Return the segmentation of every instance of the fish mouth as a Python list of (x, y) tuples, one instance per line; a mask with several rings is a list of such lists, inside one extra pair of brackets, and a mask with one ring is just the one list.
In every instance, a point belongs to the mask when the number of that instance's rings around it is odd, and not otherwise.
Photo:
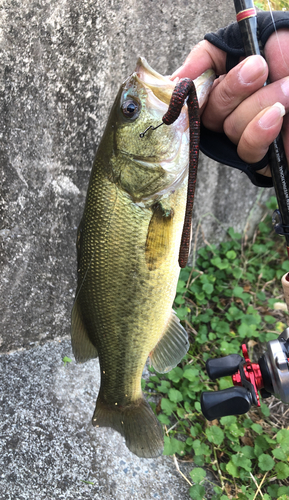
[(169, 105), (172, 94), (175, 87), (175, 83), (168, 78), (160, 74), (156, 71), (150, 66), (145, 58), (139, 57), (135, 70), (136, 77), (139, 82), (149, 88), (157, 98), (168, 106)]
[[(146, 98), (146, 107), (150, 112), (151, 116), (155, 119), (155, 124), (162, 122), (162, 117), (168, 110), (169, 105), (176, 83), (170, 80), (168, 76), (164, 76), (157, 72), (150, 66), (145, 58), (140, 57), (137, 62), (134, 74), (135, 81), (145, 90)], [(170, 172), (174, 170), (174, 164), (176, 159), (180, 154), (180, 149), (188, 140), (189, 124), (186, 104), (182, 109), (178, 119), (171, 125), (170, 130), (171, 130), (169, 139), (167, 138), (164, 142), (165, 147), (160, 151), (156, 157), (134, 157), (134, 161), (138, 163), (141, 167), (154, 168), (158, 164), (165, 171)], [(163, 134), (163, 129), (159, 132), (152, 132)]]
[[(168, 106), (174, 89), (179, 79), (172, 81), (168, 76), (164, 76), (160, 74), (152, 68), (144, 57), (139, 57), (135, 70), (135, 74), (138, 81), (150, 89), (157, 98)], [(207, 100), (212, 85), (215, 78), (215, 74), (213, 70), (209, 69), (197, 78), (194, 81), (200, 109), (204, 105)]]

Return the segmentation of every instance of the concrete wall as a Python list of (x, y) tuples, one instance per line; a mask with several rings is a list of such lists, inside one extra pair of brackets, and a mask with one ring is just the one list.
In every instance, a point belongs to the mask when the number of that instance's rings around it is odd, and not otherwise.
[[(89, 175), (95, 152), (111, 106), (120, 83), (133, 70), (138, 55), (143, 55), (156, 70), (164, 74), (170, 74), (180, 65), (189, 51), (205, 34), (234, 20), (233, 1), (168, 0), (164, 1), (148, 0), (82, 0), (3, 0), (0, 13), (0, 76), (1, 196), (2, 202), (1, 225), (1, 279), (0, 283), (1, 317), (0, 343), (2, 351), (32, 346), (37, 342), (69, 334), (70, 315), (76, 282), (76, 262), (75, 247), (76, 229), (82, 214)], [(258, 192), (243, 175), (223, 166), (219, 166), (201, 157), (196, 202), (195, 221), (204, 213), (211, 212), (227, 226), (242, 229)], [(210, 216), (203, 218), (203, 229), (206, 237), (210, 242), (225, 235), (220, 225)]]

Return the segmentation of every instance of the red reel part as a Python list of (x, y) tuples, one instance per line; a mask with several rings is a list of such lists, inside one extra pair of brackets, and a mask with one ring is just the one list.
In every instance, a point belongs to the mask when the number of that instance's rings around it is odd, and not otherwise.
[[(258, 391), (264, 388), (264, 384), (259, 364), (255, 363), (252, 363), (249, 357), (247, 348), (245, 344), (243, 344), (242, 347), (243, 356), (245, 360), (246, 364), (244, 367), (244, 373), (247, 381), (253, 385), (257, 400), (257, 406), (261, 407), (260, 406), (260, 400), (259, 396)], [(237, 373), (232, 376), (232, 381), (235, 386), (243, 386), (241, 375), (239, 370)]]

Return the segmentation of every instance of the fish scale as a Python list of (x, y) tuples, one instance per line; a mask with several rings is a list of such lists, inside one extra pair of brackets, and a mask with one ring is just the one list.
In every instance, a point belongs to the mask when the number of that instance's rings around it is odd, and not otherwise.
[[(84, 284), (77, 298), (83, 306), (85, 322), (93, 333), (100, 355), (101, 371), (106, 373), (102, 381), (105, 399), (111, 401), (112, 396), (121, 405), (124, 401), (124, 395), (130, 392), (129, 388), (134, 379), (130, 374), (134, 371), (141, 376), (148, 354), (152, 350), (160, 336), (160, 325), (169, 314), (175, 293), (176, 273), (164, 266), (154, 272), (154, 277), (150, 271), (144, 272), (145, 266), (144, 251), (148, 227), (151, 217), (151, 209), (144, 210), (133, 204), (126, 194), (117, 189), (116, 200), (108, 195), (108, 188), (104, 188), (99, 178), (97, 184), (98, 188), (87, 209), (87, 218), (99, 219), (95, 207), (97, 202), (101, 210), (100, 197), (105, 198), (104, 203), (114, 206), (106, 223), (105, 241), (90, 230), (83, 245), (90, 251), (84, 253), (81, 279), (86, 275)], [(123, 380), (110, 368), (124, 364), (126, 368)], [(156, 288), (165, 299), (160, 303), (159, 298), (152, 295)], [(117, 380), (117, 394), (110, 378), (112, 373)], [(138, 379), (138, 398), (141, 394), (140, 379)], [(125, 295), (114, 292), (117, 290), (126, 290)], [(148, 336), (147, 324), (152, 325)], [(90, 262), (89, 272), (85, 271)], [(90, 263), (94, 254), (94, 264)], [(111, 186), (113, 193), (116, 187)], [(89, 295), (93, 290), (93, 298)], [(101, 330), (101, 338), (97, 335)], [(117, 345), (117, 350), (111, 348)], [(93, 286), (97, 281), (98, 287)], [(135, 394), (135, 387), (131, 392)], [(181, 196), (183, 202), (185, 196)], [(102, 240), (101, 246), (98, 240)], [(120, 392), (120, 384), (123, 388)]]

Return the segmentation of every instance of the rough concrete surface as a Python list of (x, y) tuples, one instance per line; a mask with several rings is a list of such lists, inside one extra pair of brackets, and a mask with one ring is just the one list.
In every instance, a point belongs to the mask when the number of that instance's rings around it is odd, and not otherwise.
[[(91, 420), (99, 387), (100, 378), (98, 362), (94, 360), (84, 364), (67, 363), (65, 367), (62, 359), (64, 355), (73, 358), (69, 340), (47, 342), (45, 345), (0, 356), (0, 377), (1, 383), (0, 406), (0, 500), (48, 500), (60, 499), (71, 500), (85, 499), (106, 500), (189, 500), (189, 485), (176, 470), (172, 457), (161, 456), (156, 459), (141, 459), (132, 454), (126, 447), (121, 436), (110, 429), (96, 429), (92, 427)], [(180, 464), (181, 471), (188, 477), (193, 464)], [(207, 491), (211, 492), (211, 487), (207, 485)], [(87, 484), (82, 481), (88, 481), (94, 484)]]

